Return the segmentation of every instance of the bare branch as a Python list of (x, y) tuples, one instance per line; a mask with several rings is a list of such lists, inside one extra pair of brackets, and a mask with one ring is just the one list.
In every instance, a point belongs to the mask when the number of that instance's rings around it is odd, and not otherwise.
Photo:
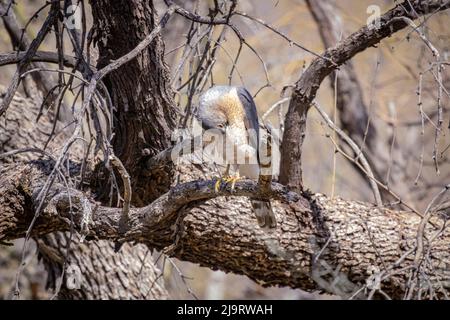
[[(315, 97), (318, 90), (325, 77), (338, 68), (327, 60), (316, 58), (297, 82), (293, 91), (286, 118), (281, 155), (280, 182), (297, 191), (302, 190), (302, 181), (301, 152), (305, 134), (307, 115), (311, 103)], [(407, 0), (380, 16), (380, 28), (365, 26), (340, 42), (334, 47), (328, 49), (322, 55), (334, 61), (337, 65), (341, 65), (363, 50), (375, 45), (385, 38), (402, 29), (410, 25), (402, 19), (395, 19), (399, 17), (407, 17), (411, 19), (416, 19), (418, 15), (422, 15), (450, 8), (450, 0), (443, 1), (437, 0), (423, 2), (418, 0), (414, 1)]]
[[(12, 1), (9, 2), (7, 10), (5, 8), (4, 1), (0, 1), (0, 9), (4, 8), (5, 13), (2, 17), (4, 24), (12, 43), (14, 48), (19, 52), (19, 50), (25, 51), (29, 48), (32, 41), (30, 40), (25, 32), (27, 27), (21, 28), (11, 7)], [(45, 77), (38, 73), (34, 73), (36, 74), (32, 74), (32, 78), (44, 95), (51, 93), (51, 90), (54, 86), (54, 82), (51, 76), (49, 77)], [(37, 62), (33, 62), (32, 64), (34, 68), (42, 68), (46, 66), (41, 63)], [(51, 3), (47, 2), (38, 11), (34, 13), (30, 21), (44, 8), (48, 6)]]
[[(10, 64), (14, 64), (18, 63), (24, 59), (26, 52), (24, 51), (20, 51), (18, 52), (0, 53), (0, 66), (2, 66)], [(36, 62), (46, 62), (58, 64), (58, 54), (53, 52), (42, 51), (38, 51), (31, 57), (31, 61)], [(66, 55), (64, 58), (63, 62), (66, 67), (74, 68), (76, 64), (76, 58)]]
[(365, 157), (362, 153), (360, 149), (357, 145), (347, 134), (337, 127), (324, 111), (322, 109), (316, 101), (312, 103), (322, 117), (330, 128), (333, 130), (351, 147), (357, 158), (359, 158), (368, 176), (370, 185), (372, 189), (374, 195), (375, 201), (379, 207), (383, 205), (379, 189), (375, 179), (374, 175), (370, 166)]
[(27, 51), (24, 57), (19, 64), (4, 98), (0, 106), (0, 116), (5, 112), (9, 105), (19, 85), (21, 75), (29, 64), (31, 59), (34, 55), (42, 42), (49, 31), (52, 23), (56, 16), (56, 10), (51, 10), (38, 34), (27, 49)]

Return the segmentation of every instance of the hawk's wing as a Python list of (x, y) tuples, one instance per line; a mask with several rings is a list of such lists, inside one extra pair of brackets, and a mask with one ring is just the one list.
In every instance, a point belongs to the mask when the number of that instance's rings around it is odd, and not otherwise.
[[(238, 87), (237, 90), (238, 97), (242, 104), (245, 111), (246, 117), (245, 121), (245, 126), (249, 133), (249, 141), (251, 146), (254, 147), (258, 155), (259, 145), (259, 125), (257, 112), (255, 103), (250, 93), (246, 89), (242, 87)], [(258, 157), (259, 160), (259, 154)]]
[[(237, 93), (245, 111), (246, 119), (244, 120), (246, 129), (249, 131), (249, 139), (250, 145), (254, 147), (257, 153), (258, 164), (260, 163), (259, 152), (259, 122), (255, 103), (249, 92), (244, 87), (238, 87)], [(259, 225), (265, 228), (276, 228), (276, 219), (269, 200), (256, 198), (250, 198), (251, 203)]]

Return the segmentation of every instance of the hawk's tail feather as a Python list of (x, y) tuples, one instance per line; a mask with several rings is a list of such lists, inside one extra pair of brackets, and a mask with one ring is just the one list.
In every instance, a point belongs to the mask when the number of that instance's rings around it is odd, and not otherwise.
[(270, 201), (266, 200), (256, 199), (252, 198), (254, 199), (250, 199), (252, 207), (257, 219), (257, 221), (260, 227), (265, 228), (275, 228), (277, 224), (276, 220)]

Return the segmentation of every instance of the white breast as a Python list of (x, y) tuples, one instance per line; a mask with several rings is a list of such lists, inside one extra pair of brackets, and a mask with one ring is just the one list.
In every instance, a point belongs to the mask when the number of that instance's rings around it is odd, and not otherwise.
[(259, 167), (256, 148), (250, 144), (245, 128), (231, 126), (227, 128), (226, 136), (227, 140), (226, 147), (226, 161), (231, 164), (233, 164), (234, 170), (238, 170), (240, 175), (252, 179), (257, 179), (259, 175)]
[(214, 163), (220, 165), (232, 165), (234, 171), (238, 171), (241, 176), (253, 179), (258, 179), (260, 170), (257, 155), (257, 150), (249, 143), (246, 130), (236, 126), (228, 126), (225, 135), (217, 134), (211, 134), (211, 130), (204, 135), (205, 140), (210, 140), (212, 137), (212, 142), (206, 145), (203, 151), (203, 158), (204, 162)]

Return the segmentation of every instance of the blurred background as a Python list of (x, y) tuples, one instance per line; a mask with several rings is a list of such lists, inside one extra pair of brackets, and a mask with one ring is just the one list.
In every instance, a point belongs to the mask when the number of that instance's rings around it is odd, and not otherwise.
[[(382, 183), (404, 201), (418, 210), (424, 210), (432, 197), (449, 182), (448, 152), (450, 140), (448, 136), (449, 117), (448, 110), (450, 83), (449, 71), (442, 70), (441, 93), (436, 79), (437, 73), (428, 70), (436, 60), (423, 40), (410, 27), (384, 40), (380, 44), (357, 55), (352, 61), (360, 88), (368, 120), (363, 126), (376, 131), (374, 146), (367, 146), (364, 139), (357, 141), (359, 146), (368, 152), (368, 157)], [(315, 56), (296, 46), (294, 42), (316, 53), (326, 50), (317, 24), (304, 0), (240, 0), (237, 10), (264, 21), (267, 25), (242, 16), (234, 16), (231, 21), (240, 31), (248, 44), (240, 49), (240, 41), (230, 29), (221, 36), (224, 27), (219, 26), (210, 31), (200, 28), (197, 33), (210, 32), (210, 39), (222, 39), (213, 58), (210, 77), (201, 85), (205, 90), (213, 83), (243, 85), (254, 95), (260, 118), (274, 105), (273, 110), (264, 119), (276, 128), (280, 128), (289, 103), (290, 90)], [(312, 191), (350, 199), (373, 202), (373, 195), (366, 177), (357, 170), (352, 162), (336, 152), (336, 134), (330, 130), (316, 110), (311, 108), (308, 119), (306, 140), (303, 151), (304, 185)], [(199, 299), (318, 299), (338, 298), (331, 296), (283, 288), (264, 288), (245, 277), (211, 270), (190, 263), (160, 258), (158, 262), (168, 289), (173, 298)], [(177, 102), (183, 109), (189, 102), (194, 105), (198, 93), (183, 85), (201, 61), (201, 49), (208, 41), (200, 38), (189, 56), (184, 45), (191, 23), (182, 17), (174, 15), (163, 32), (166, 49), (166, 62), (172, 73)], [(338, 26), (337, 37), (342, 39), (365, 25), (372, 12), (367, 9), (376, 4), (382, 13), (394, 6), (394, 1), (380, 0), (341, 0), (331, 2), (333, 17)], [(446, 11), (420, 22), (420, 30), (439, 52), (442, 60), (447, 60), (450, 53), (450, 13)], [(45, 272), (37, 260), (35, 249), (30, 248), (25, 269), (20, 279), (25, 297), (38, 299), (47, 298), (52, 294), (45, 290)], [(13, 247), (0, 246), (0, 297), (9, 298), (19, 262), (22, 241), (16, 241)], [(334, 75), (323, 82), (316, 100), (338, 126), (346, 130), (333, 88), (338, 88), (345, 79), (338, 70), (337, 81)], [(22, 0), (14, 8), (18, 20), (24, 25), (44, 1), (34, 0)], [(177, 1), (187, 9), (206, 16), (215, 1)], [(437, 140), (439, 173), (433, 158), (437, 121), (437, 99), (440, 94), (443, 114), (443, 125)], [(26, 31), (32, 39), (47, 15), (45, 10), (30, 22)], [(0, 52), (13, 51), (8, 34), (0, 22)], [(15, 66), (0, 67), (0, 85), (7, 85), (12, 77)], [(386, 205), (404, 209), (392, 195), (386, 195)], [(55, 44), (49, 38), (39, 50), (53, 51)], [(271, 25), (290, 38), (291, 43), (266, 26)], [(163, 1), (155, 1), (158, 12), (164, 12), (166, 7)], [(92, 58), (96, 56), (93, 47)], [(154, 253), (156, 260), (160, 254)], [(361, 118), (355, 115), (355, 121)]]

